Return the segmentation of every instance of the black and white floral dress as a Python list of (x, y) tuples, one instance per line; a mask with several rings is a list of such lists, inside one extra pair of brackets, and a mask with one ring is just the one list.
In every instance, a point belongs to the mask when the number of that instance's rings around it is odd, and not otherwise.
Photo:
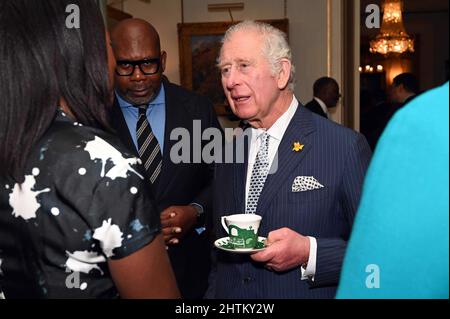
[(160, 220), (144, 180), (144, 171), (139, 160), (126, 151), (116, 138), (102, 131), (73, 122), (59, 110), (50, 128), (33, 149), (29, 157), (23, 183), (0, 180), (0, 285), (6, 298), (114, 298), (119, 296), (107, 266), (107, 259), (119, 259), (130, 255), (151, 242), (160, 230)]

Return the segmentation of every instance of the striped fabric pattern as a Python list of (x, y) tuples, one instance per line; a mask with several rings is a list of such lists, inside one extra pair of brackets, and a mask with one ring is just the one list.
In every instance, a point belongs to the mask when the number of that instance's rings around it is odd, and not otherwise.
[(147, 172), (147, 176), (148, 176), (152, 185), (156, 185), (161, 172), (162, 162), (162, 157), (160, 147), (158, 142), (153, 132), (152, 131), (146, 115), (147, 105), (139, 106), (139, 116), (136, 127), (136, 132), (138, 144), (138, 152)]

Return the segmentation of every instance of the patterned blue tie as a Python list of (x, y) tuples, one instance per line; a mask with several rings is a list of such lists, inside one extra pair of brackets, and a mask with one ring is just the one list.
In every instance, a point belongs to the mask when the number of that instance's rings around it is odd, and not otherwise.
[(253, 167), (247, 199), (246, 214), (254, 214), (256, 213), (258, 201), (269, 171), (269, 159), (268, 155), (269, 141), (269, 136), (266, 131), (259, 136), (261, 140), (261, 144)]

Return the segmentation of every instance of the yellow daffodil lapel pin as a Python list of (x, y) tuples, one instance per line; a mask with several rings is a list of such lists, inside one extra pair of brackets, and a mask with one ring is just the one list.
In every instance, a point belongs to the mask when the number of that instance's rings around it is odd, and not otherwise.
[(297, 141), (293, 143), (292, 149), (294, 152), (298, 152), (302, 151), (305, 145), (301, 144), (301, 143)]

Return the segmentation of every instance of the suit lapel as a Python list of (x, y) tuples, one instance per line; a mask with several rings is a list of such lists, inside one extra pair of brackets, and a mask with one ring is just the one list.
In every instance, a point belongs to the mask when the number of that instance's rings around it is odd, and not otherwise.
[[(313, 146), (311, 140), (308, 136), (315, 130), (312, 117), (312, 113), (308, 111), (300, 104), (287, 129), (279, 146), (278, 151), (278, 168), (276, 172), (268, 176), (264, 185), (264, 187), (259, 198), (257, 209), (257, 214), (264, 215), (268, 209), (273, 198), (281, 187), (283, 183), (292, 182), (288, 179), (289, 175), (301, 162)], [(303, 151), (297, 152), (293, 151), (293, 142), (299, 142), (304, 145)]]
[(173, 129), (181, 127), (188, 129), (192, 136), (192, 123), (188, 122), (191, 121), (191, 116), (187, 116), (185, 107), (184, 106), (185, 101), (181, 101), (177, 94), (173, 94), (170, 83), (164, 81), (166, 116), (165, 121), (164, 144), (162, 169), (157, 191), (157, 197), (160, 198), (165, 194), (173, 180), (177, 174), (179, 169), (179, 166), (173, 163), (170, 157), (170, 151), (175, 143), (179, 141), (170, 141), (170, 134)]
[[(232, 213), (245, 213), (246, 205), (245, 189), (246, 187), (246, 180), (248, 165), (249, 142), (251, 139), (250, 135), (247, 139), (244, 135), (236, 139), (235, 144), (236, 147), (234, 155), (240, 150), (244, 150), (244, 163), (237, 163), (233, 164), (235, 168), (233, 170), (234, 174), (233, 179), (234, 183), (233, 188), (234, 192), (234, 196), (236, 207), (236, 211)], [(250, 128), (248, 132), (251, 132)]]

